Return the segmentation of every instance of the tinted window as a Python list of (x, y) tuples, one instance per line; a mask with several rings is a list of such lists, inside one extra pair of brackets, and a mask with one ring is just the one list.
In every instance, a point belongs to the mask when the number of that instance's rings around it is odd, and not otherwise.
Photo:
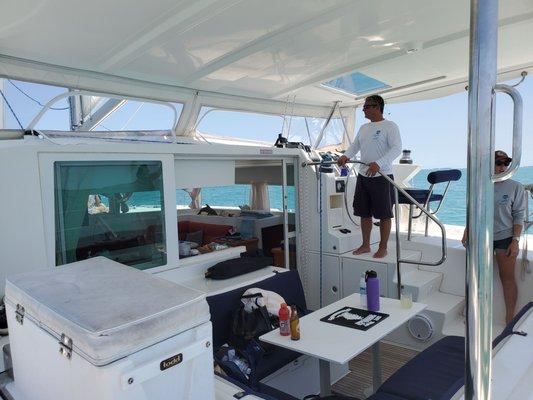
[(162, 170), (162, 164), (158, 161), (131, 161), (109, 162), (55, 162), (55, 192), (56, 266), (97, 256), (104, 256), (113, 260), (141, 269), (146, 269), (166, 264)]

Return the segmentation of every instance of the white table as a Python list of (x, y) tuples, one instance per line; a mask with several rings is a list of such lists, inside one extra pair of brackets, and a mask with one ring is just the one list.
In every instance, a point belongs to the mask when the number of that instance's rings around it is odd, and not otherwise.
[(353, 294), (314, 312), (300, 318), (300, 325), (301, 339), (297, 341), (290, 340), (290, 336), (281, 336), (277, 329), (259, 337), (262, 341), (315, 357), (319, 359), (320, 369), (320, 379), (321, 395), (327, 395), (331, 393), (330, 373), (330, 363), (346, 364), (350, 360), (371, 346), (373, 346), (373, 386), (374, 392), (381, 384), (381, 367), (379, 361), (379, 341), (384, 337), (424, 309), (427, 305), (420, 303), (413, 303), (412, 307), (408, 309), (402, 308), (399, 300), (380, 297), (380, 313), (390, 314), (388, 317), (366, 331), (354, 329), (320, 321), (320, 319), (346, 306), (357, 308), (361, 308), (359, 294)]

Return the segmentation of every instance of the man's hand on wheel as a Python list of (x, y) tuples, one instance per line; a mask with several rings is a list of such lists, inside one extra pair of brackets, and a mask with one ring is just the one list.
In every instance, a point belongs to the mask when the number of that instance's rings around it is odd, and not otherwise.
[(337, 164), (342, 167), (343, 166), (344, 166), (349, 159), (347, 156), (343, 155), (337, 160)]
[(371, 162), (370, 164), (369, 162), (368, 168), (366, 174), (367, 176), (371, 177), (375, 176), (378, 171), (380, 170), (380, 166), (376, 163), (375, 162)]

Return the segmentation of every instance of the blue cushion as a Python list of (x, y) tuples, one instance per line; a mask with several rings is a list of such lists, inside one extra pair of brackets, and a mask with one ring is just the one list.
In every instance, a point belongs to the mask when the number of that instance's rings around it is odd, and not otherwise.
[(270, 396), (276, 400), (298, 400), (297, 398), (287, 393), (283, 392), (280, 390), (261, 382), (259, 382), (258, 385), (258, 390), (261, 394), (263, 396)]
[[(218, 376), (240, 388), (245, 395), (252, 395), (265, 400), (281, 400), (278, 396), (274, 397), (269, 394), (260, 392), (257, 391), (247, 385), (228, 376), (224, 375), (217, 374)], [(297, 400), (291, 396), (287, 395), (283, 400)]]
[(434, 184), (451, 181), (456, 181), (460, 179), (462, 174), (460, 170), (454, 169), (450, 169), (448, 170), (444, 170), (436, 171), (429, 173), (427, 179), (430, 184)]
[[(429, 189), (405, 189), (405, 191), (419, 203), (424, 204), (429, 193)], [(433, 193), (430, 197), (429, 201), (431, 202), (435, 201), (439, 201), (443, 199), (443, 194), (437, 194)], [(401, 193), (399, 193), (399, 204), (410, 204), (411, 202)]]
[(369, 400), (410, 400), (410, 398), (407, 398), (401, 397), (391, 394), (384, 392), (378, 392), (366, 399)]
[[(213, 349), (215, 350), (228, 341), (234, 312), (240, 306), (240, 299), (244, 291), (252, 287), (256, 287), (275, 292), (281, 295), (288, 304), (294, 304), (301, 310), (307, 310), (306, 306), (305, 297), (302, 284), (297, 270), (291, 270), (291, 271), (280, 273), (256, 283), (227, 292), (212, 296), (206, 297), (210, 308), (211, 318), (213, 329)], [(300, 356), (300, 354), (289, 350), (273, 346), (272, 352), (264, 356), (257, 366), (251, 384), (255, 386), (257, 382)]]
[(301, 310), (306, 310), (305, 296), (300, 278), (296, 269), (291, 271), (280, 273), (256, 283), (227, 292), (212, 296), (207, 297), (207, 301), (210, 307), (211, 319), (213, 327), (213, 343), (215, 349), (227, 342), (230, 332), (233, 314), (240, 304), (241, 295), (249, 288), (255, 287), (276, 292), (284, 298), (287, 304), (295, 304)]
[(265, 355), (258, 364), (255, 371), (254, 377), (256, 381), (260, 380), (276, 371), (280, 368), (291, 362), (300, 356), (302, 354), (289, 350), (280, 347), (272, 346), (272, 351)]
[[(448, 400), (464, 385), (465, 337), (449, 336), (437, 342), (424, 351), (420, 353), (401, 368), (379, 388), (377, 393), (370, 397), (369, 400)], [(493, 340), (493, 348), (513, 332), (516, 324), (533, 306), (533, 302), (528, 302), (517, 314), (500, 335)]]
[(416, 356), (402, 367), (379, 388), (378, 392), (413, 400), (449, 400), (464, 384), (465, 342), (464, 337), (454, 336), (447, 336), (435, 343), (427, 349)]
[(533, 307), (533, 302), (530, 302), (524, 306), (514, 317), (507, 325), (500, 335), (499, 335), (493, 340), (492, 347), (496, 347), (502, 340), (513, 333), (515, 325), (523, 316), (525, 314)]

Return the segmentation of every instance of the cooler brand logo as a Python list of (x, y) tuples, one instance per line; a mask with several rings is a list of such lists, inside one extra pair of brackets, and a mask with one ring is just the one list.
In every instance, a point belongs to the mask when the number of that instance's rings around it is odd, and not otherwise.
[(273, 154), (273, 150), (271, 149), (260, 149), (260, 154), (263, 155), (271, 155)]
[(160, 363), (160, 370), (162, 371), (168, 369), (177, 365), (183, 361), (183, 354), (181, 353), (164, 360)]

